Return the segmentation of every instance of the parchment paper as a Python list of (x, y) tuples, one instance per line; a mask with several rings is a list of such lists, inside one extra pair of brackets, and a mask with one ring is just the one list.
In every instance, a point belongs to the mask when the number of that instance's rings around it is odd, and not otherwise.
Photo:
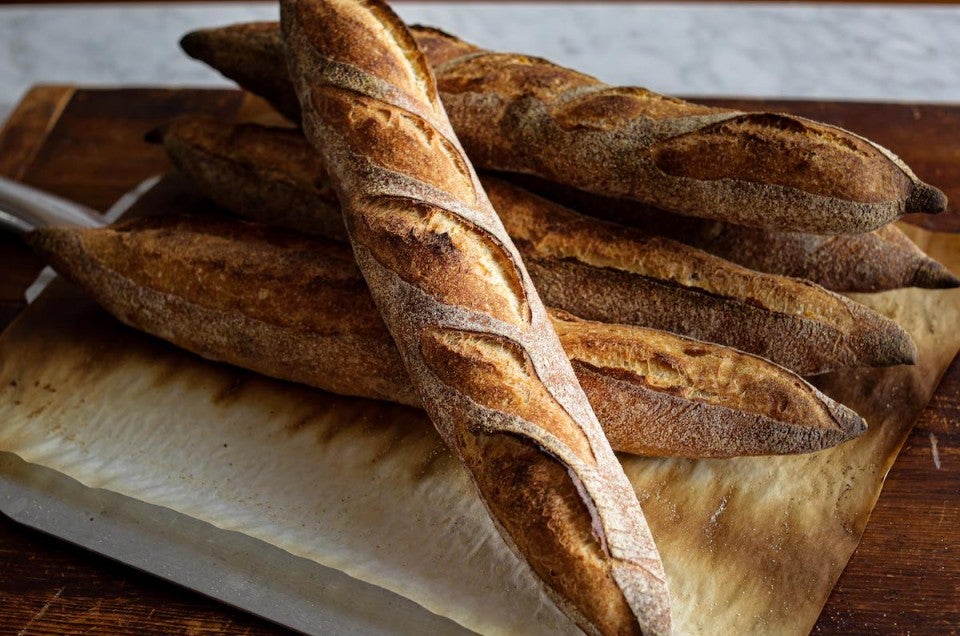
[[(66, 284), (58, 281), (0, 337), (0, 448), (91, 485), (171, 508), (226, 529), (239, 531), (399, 593), (476, 631), (490, 633), (570, 633), (576, 628), (556, 610), (500, 540), (456, 461), (448, 454), (423, 414), (403, 407), (337, 396), (271, 380), (195, 357), (119, 324)], [(826, 392), (859, 411), (871, 426), (864, 436), (840, 447), (805, 456), (724, 460), (663, 460), (621, 456), (659, 545), (667, 571), (677, 634), (756, 633), (807, 633), (856, 545), (897, 451), (960, 344), (960, 291), (910, 290), (856, 297), (901, 323), (914, 337), (920, 353), (918, 366), (836, 373), (817, 382)], [(960, 238), (903, 227), (929, 253), (960, 273)]]

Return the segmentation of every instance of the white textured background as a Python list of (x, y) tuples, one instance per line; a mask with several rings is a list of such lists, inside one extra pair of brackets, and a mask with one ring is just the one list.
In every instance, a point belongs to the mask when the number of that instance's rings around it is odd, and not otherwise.
[[(612, 83), (642, 85), (665, 93), (960, 102), (960, 7), (950, 7), (652, 4), (513, 4), (410, 2), (394, 5), (405, 20), (434, 25), (488, 47), (540, 55), (598, 76)], [(263, 3), (148, 6), (0, 7), (0, 118), (33, 83), (67, 82), (84, 84), (197, 85), (225, 84), (223, 79), (182, 55), (175, 44), (182, 32), (202, 26), (277, 17), (276, 5)]]

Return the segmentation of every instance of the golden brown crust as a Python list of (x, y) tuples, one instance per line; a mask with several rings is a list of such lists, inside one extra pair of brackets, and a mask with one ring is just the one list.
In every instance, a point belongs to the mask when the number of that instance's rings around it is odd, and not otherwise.
[(960, 280), (941, 264), (928, 256), (898, 228), (891, 224), (865, 234), (829, 236), (748, 228), (720, 222), (706, 222), (700, 232), (690, 232), (684, 242), (752, 269), (777, 274), (808, 279), (830, 290), (841, 292), (877, 292), (906, 287), (916, 287), (936, 289), (960, 287)]
[[(868, 142), (839, 130), (787, 116), (763, 113), (741, 115), (660, 141), (651, 147), (654, 163), (664, 172), (673, 176), (704, 180), (734, 179), (759, 183), (774, 184), (807, 191), (832, 198), (878, 204), (899, 197), (910, 188), (910, 181), (904, 172), (887, 170), (888, 159), (873, 148)], [(851, 180), (848, 175), (859, 175), (859, 180)]]
[[(960, 286), (960, 280), (906, 239), (895, 227), (885, 227), (873, 232), (836, 237), (771, 229), (751, 228), (718, 221), (678, 216), (625, 200), (585, 201), (585, 193), (570, 189), (560, 194), (555, 183), (535, 188), (527, 180), (523, 184), (584, 212), (640, 227), (690, 244), (754, 270), (810, 280), (836, 292), (874, 292), (904, 287), (949, 288)], [(184, 39), (185, 49), (250, 90), (264, 96), (294, 121), (299, 121), (299, 103), (291, 115), (285, 104), (295, 100), (291, 84), (283, 82), (265, 89), (258, 80), (265, 73), (281, 77), (284, 64), (276, 23), (255, 23), (193, 32)], [(577, 121), (584, 128), (615, 129), (642, 115), (657, 120), (678, 116), (709, 114), (711, 109), (653, 93), (641, 88), (615, 87), (569, 99), (559, 117), (564, 128)], [(435, 30), (419, 26), (421, 45), (437, 66), (480, 49)], [(267, 46), (246, 34), (247, 30), (272, 32), (272, 42)], [(919, 190), (917, 196), (937, 199), (936, 193)], [(930, 207), (920, 200), (916, 207)]]
[[(508, 233), (515, 240), (546, 303), (587, 318), (663, 329), (756, 353), (802, 374), (815, 374), (845, 366), (899, 364), (913, 360), (909, 338), (892, 323), (860, 305), (802, 281), (753, 272), (677, 242), (579, 216), (570, 210), (495, 178), (483, 177), (482, 182)], [(252, 192), (252, 203), (239, 202), (229, 206), (244, 216), (244, 209), (256, 209), (254, 220), (264, 221), (275, 208), (279, 224), (310, 231), (312, 227), (297, 223), (302, 218), (317, 226), (322, 215), (337, 211), (328, 205), (316, 209), (291, 207), (288, 202), (317, 200), (327, 188), (322, 165), (313, 176), (289, 164), (306, 151), (280, 153), (284, 147), (269, 140), (270, 129), (240, 125), (236, 135), (221, 131), (232, 126), (204, 117), (174, 123), (166, 131), (165, 142), (174, 159), (202, 189), (218, 201)], [(431, 251), (400, 249), (395, 258), (419, 263), (417, 271), (429, 272), (446, 258), (451, 266), (469, 267), (448, 244), (470, 233), (445, 232)], [(406, 234), (400, 218), (423, 206), (410, 206), (377, 215), (395, 223), (394, 240), (402, 244)], [(257, 190), (259, 182), (266, 193), (285, 187), (301, 188), (305, 194), (280, 197), (281, 210)], [(218, 150), (218, 139), (244, 137), (251, 151), (232, 143), (227, 151)], [(441, 211), (423, 209), (422, 214), (444, 217)], [(490, 253), (501, 255), (500, 269), (504, 271), (503, 253), (491, 246)], [(230, 155), (237, 167), (219, 158)], [(180, 130), (186, 128), (191, 138), (183, 139)], [(330, 219), (323, 228), (336, 226), (336, 219)], [(466, 284), (457, 294), (469, 293)], [(292, 137), (284, 130), (285, 143)]]
[[(435, 29), (416, 27), (413, 32), (437, 73), (439, 86), (447, 111), (471, 159), (482, 168), (532, 174), (599, 194), (635, 200), (670, 211), (771, 229), (829, 234), (870, 232), (907, 212), (941, 213), (947, 205), (944, 193), (918, 180), (904, 163), (887, 150), (845, 130), (793, 116), (773, 113), (742, 113), (701, 106), (634, 87), (612, 87), (586, 75), (528, 56), (487, 52)], [(226, 51), (243, 47), (244, 32), (236, 26), (194, 35)], [(257, 93), (257, 87), (245, 82), (242, 56), (223, 55), (215, 61), (223, 72)], [(282, 105), (290, 100), (290, 88), (283, 88), (281, 95), (258, 93)], [(211, 64), (213, 56), (196, 56)]]
[[(530, 318), (521, 273), (512, 261), (511, 254), (491, 236), (477, 231), (475, 225), (442, 208), (406, 198), (384, 199), (370, 213), (356, 221), (353, 236), (371, 241), (371, 255), (407, 282), (434, 296), (442, 296), (456, 305), (484, 313), (508, 323), (521, 324)], [(486, 267), (481, 267), (469, 256), (483, 254)], [(448, 272), (444, 278), (435, 276), (438, 271)]]
[(941, 264), (925, 254), (893, 224), (868, 233), (831, 236), (748, 227), (723, 222), (676, 215), (628, 201), (602, 197), (533, 177), (512, 175), (509, 181), (587, 215), (638, 228), (655, 235), (667, 237), (703, 250), (753, 270), (809, 280), (830, 290), (841, 292), (877, 292), (905, 287), (950, 288), (960, 286), (960, 281)]
[[(430, 33), (436, 36), (432, 38), (421, 38), (418, 43), (420, 49), (433, 66), (479, 51), (479, 47), (450, 36), (442, 30), (427, 26), (419, 25), (412, 25), (411, 29), (419, 32)], [(223, 32), (228, 33), (233, 28), (229, 26), (221, 28)]]
[[(908, 211), (942, 212), (947, 201), (941, 192), (919, 181), (905, 165), (890, 152), (847, 131), (794, 116), (770, 113), (742, 113), (697, 107), (645, 91), (610, 93), (612, 86), (542, 60), (519, 55), (475, 51), (438, 65), (438, 85), (454, 126), (472, 160), (484, 168), (527, 173), (600, 194), (636, 200), (674, 212), (784, 230), (830, 233), (858, 233), (878, 228)], [(437, 46), (426, 41), (456, 38), (433, 31), (414, 32), (428, 50)]]
[(498, 335), (491, 335), (480, 332), (467, 332), (438, 327), (426, 331), (420, 346), (425, 364), (442, 383), (456, 388), (478, 405), (499, 412), (508, 412), (530, 421), (541, 421), (545, 432), (558, 438), (583, 461), (591, 463), (595, 461), (589, 440), (563, 408), (542, 384), (534, 381), (517, 382), (517, 378), (536, 379), (537, 372), (527, 353), (513, 341)]
[[(347, 246), (233, 221), (167, 216), (93, 230), (58, 228), (36, 231), (28, 240), (63, 275), (78, 284), (110, 312), (128, 324), (204, 356), (334, 392), (420, 406), (392, 340), (376, 309)], [(767, 361), (725, 348), (643, 328), (594, 323), (553, 311), (552, 322), (614, 449), (635, 454), (696, 457), (812, 452), (851, 438), (865, 429), (862, 421), (797, 377)], [(555, 402), (541, 391), (536, 408), (556, 408)], [(509, 390), (497, 399), (518, 399)]]
[[(277, 378), (303, 383), (339, 393), (419, 405), (419, 401), (408, 380), (401, 360), (348, 249), (339, 244), (226, 220), (167, 217), (135, 221), (104, 229), (49, 228), (32, 233), (28, 241), (58, 271), (90, 293), (106, 310), (127, 324), (208, 358), (225, 361)], [(372, 361), (376, 361), (376, 373), (366, 376)]]
[[(893, 225), (866, 234), (834, 236), (781, 232), (636, 209), (635, 204), (607, 199), (538, 180), (527, 180), (522, 184), (585, 213), (621, 223), (631, 223), (651, 233), (683, 242), (754, 270), (807, 279), (834, 291), (870, 292), (910, 286), (943, 288), (959, 286), (960, 281), (939, 263), (928, 257)], [(173, 162), (220, 206), (252, 221), (291, 228), (337, 240), (347, 240), (338, 204), (322, 161), (297, 130), (265, 127), (254, 124), (233, 124), (204, 116), (186, 116), (165, 125), (160, 135)], [(482, 178), (489, 190), (495, 180)]]
[(590, 514), (577, 487), (569, 478), (566, 467), (523, 438), (498, 433), (493, 435), (467, 438), (464, 456), (471, 462), (483, 457), (482, 462), (470, 467), (478, 476), (477, 485), (487, 506), (507, 512), (495, 516), (513, 542), (513, 548), (526, 555), (531, 568), (547, 583), (547, 589), (569, 589), (578, 591), (581, 605), (591, 608), (590, 618), (573, 615), (579, 624), (593, 626), (597, 634), (643, 634), (633, 615), (632, 611), (622, 595), (610, 595), (605, 590), (618, 587), (613, 568), (595, 537)]
[(188, 55), (204, 62), (255, 94), (263, 96), (282, 114), (292, 122), (300, 124), (300, 105), (287, 73), (278, 23), (274, 22), (254, 22), (234, 25), (227, 29), (214, 28), (194, 31), (187, 34), (180, 40), (180, 46)]
[(842, 326), (802, 315), (774, 312), (751, 303), (749, 298), (725, 297), (694, 289), (687, 289), (617, 269), (597, 268), (572, 260), (527, 258), (526, 263), (542, 294), (554, 306), (591, 320), (648, 326), (706, 341), (723, 344), (764, 357), (805, 375), (813, 375), (832, 369), (863, 364), (868, 359), (871, 366), (888, 366), (913, 362), (917, 354), (911, 340), (894, 322), (850, 300), (835, 297), (839, 310), (848, 312)]
[(843, 442), (865, 426), (852, 411), (825, 399), (804, 380), (762, 359), (727, 348), (648, 329), (576, 320), (562, 314), (555, 314), (553, 323), (614, 448), (644, 455), (719, 457), (780, 452), (803, 452), (799, 449)]
[[(430, 69), (405, 25), (379, 0), (284, 0), (281, 4), (281, 24), (288, 66), (299, 98), (306, 137), (324, 159), (338, 195), (355, 257), (423, 404), (442, 437), (467, 468), (506, 540), (539, 576), (558, 604), (588, 632), (670, 632), (670, 611), (663, 567), (635, 494), (607, 442), (514, 247), (490, 205), (446, 118)], [(552, 497), (533, 502), (505, 483), (489, 490), (504, 465), (557, 462), (563, 469), (549, 473), (551, 491), (573, 493), (581, 502), (575, 521), (516, 504), (554, 505)], [(502, 392), (508, 386), (522, 394), (550, 396), (557, 407), (534, 412), (520, 408)], [(490, 364), (498, 343), (529, 363), (503, 367)], [(466, 373), (472, 359), (484, 373)], [(610, 614), (610, 604), (630, 609)], [(530, 450), (541, 459), (530, 461)]]
[(729, 346), (760, 355), (806, 376), (860, 363), (882, 366), (913, 362), (917, 353), (909, 336), (892, 321), (863, 306), (806, 281), (758, 273), (737, 266), (699, 250), (638, 231), (588, 219), (509, 184), (488, 179), (487, 190), (496, 208), (502, 210), (506, 227), (520, 247), (543, 299), (550, 305), (592, 320), (647, 326)]

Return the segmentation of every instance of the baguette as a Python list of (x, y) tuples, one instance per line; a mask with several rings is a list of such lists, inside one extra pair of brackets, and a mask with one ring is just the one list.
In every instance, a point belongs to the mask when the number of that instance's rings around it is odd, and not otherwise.
[[(381, 319), (347, 245), (226, 219), (162, 216), (96, 229), (52, 228), (34, 231), (27, 240), (41, 256), (121, 321), (199, 355), (275, 377), (338, 393), (420, 406), (391, 337)], [(812, 452), (852, 439), (866, 429), (863, 420), (792, 373), (762, 359), (729, 349), (643, 328), (588, 322), (552, 309), (551, 318), (563, 346), (614, 450), (641, 455), (689, 457), (721, 457)]]
[[(740, 112), (697, 105), (634, 87), (612, 87), (593, 78), (537, 58), (486, 51), (437, 30), (420, 27), (412, 30), (429, 61), (437, 69), (438, 83), (448, 114), (471, 159), (481, 168), (530, 174), (600, 195), (629, 199), (672, 212), (776, 230), (825, 234), (862, 233), (878, 228), (908, 212), (940, 213), (947, 208), (943, 192), (920, 181), (901, 160), (888, 150), (848, 131), (787, 114)], [(282, 55), (275, 24), (260, 23), (191, 32), (180, 41), (185, 51), (278, 105), (294, 123), (300, 121), (297, 113), (284, 106), (292, 90), (276, 82), (277, 93), (265, 92), (249, 81), (272, 63), (272, 78), (283, 77)]]
[(503, 538), (538, 577), (559, 608), (587, 632), (667, 634), (672, 628), (664, 568), (634, 491), (603, 434), (518, 255), (487, 198), (445, 115), (430, 68), (403, 22), (380, 0), (281, 0), (281, 23), (288, 65), (301, 103), (304, 131), (331, 174), (356, 260), (424, 407), (443, 439), (465, 466)]
[(960, 280), (941, 264), (928, 256), (893, 223), (864, 234), (822, 235), (747, 227), (724, 222), (677, 215), (643, 206), (634, 202), (603, 197), (525, 175), (507, 175), (510, 181), (549, 199), (563, 204), (584, 214), (638, 228), (655, 235), (671, 238), (754, 270), (809, 280), (829, 290), (840, 292), (878, 292), (907, 287), (939, 289), (960, 287)]
[(281, 114), (292, 122), (299, 125), (301, 121), (300, 103), (289, 76), (278, 22), (255, 22), (238, 24), (222, 29), (206, 29), (187, 33), (180, 41), (181, 48), (189, 55), (204, 62), (247, 90), (265, 99)]
[[(590, 215), (595, 214), (623, 224), (637, 226), (694, 246), (754, 270), (808, 279), (830, 290), (842, 292), (876, 292), (903, 287), (950, 288), (960, 285), (960, 281), (939, 263), (925, 255), (895, 227), (885, 226), (872, 232), (843, 235), (841, 239), (815, 234), (746, 227), (729, 223), (673, 214), (634, 202), (602, 197), (529, 176), (522, 176), (521, 185)], [(180, 42), (188, 54), (209, 64), (245, 88), (265, 97), (291, 121), (300, 122), (299, 103), (291, 109), (292, 85), (279, 83), (264, 89), (264, 76), (269, 75), (271, 82), (284, 75), (282, 48), (276, 23), (260, 22), (190, 32)]]
[[(915, 354), (910, 338), (894, 323), (867, 308), (805, 282), (752, 272), (677, 242), (590, 220), (493, 177), (480, 178), (523, 258), (538, 289), (547, 304), (587, 319), (651, 327), (737, 348), (766, 358), (806, 376), (846, 366), (911, 363)], [(167, 124), (160, 134), (172, 159), (213, 201), (251, 220), (290, 227), (342, 241), (344, 233), (335, 199), (328, 196), (329, 180), (324, 167), (298, 131), (230, 124), (203, 117), (186, 117)]]

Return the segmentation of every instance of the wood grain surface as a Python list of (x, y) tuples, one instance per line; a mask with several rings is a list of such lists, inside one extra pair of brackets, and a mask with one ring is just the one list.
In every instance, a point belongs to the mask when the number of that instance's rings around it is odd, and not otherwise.
[[(896, 461), (860, 545), (831, 596), (814, 631), (819, 634), (951, 633), (960, 629), (960, 360), (955, 361)], [(145, 178), (169, 168), (162, 151), (141, 141), (146, 132), (179, 113), (198, 110), (227, 117), (251, 104), (237, 91), (133, 89), (93, 90), (39, 86), (29, 92), (0, 133), (0, 173), (101, 210)], [(150, 634), (284, 634), (284, 630), (251, 616), (0, 518), (0, 634), (125, 633)], [(944, 189), (954, 203), (947, 214), (923, 219), (926, 226), (943, 231), (960, 231), (960, 136), (960, 106), (902, 105), (825, 102), (760, 102), (744, 100), (700, 100), (743, 108), (791, 112), (842, 125), (890, 147), (914, 167), (921, 178)], [(40, 263), (11, 235), (0, 234), (0, 329), (23, 307), (22, 292), (40, 269)]]

